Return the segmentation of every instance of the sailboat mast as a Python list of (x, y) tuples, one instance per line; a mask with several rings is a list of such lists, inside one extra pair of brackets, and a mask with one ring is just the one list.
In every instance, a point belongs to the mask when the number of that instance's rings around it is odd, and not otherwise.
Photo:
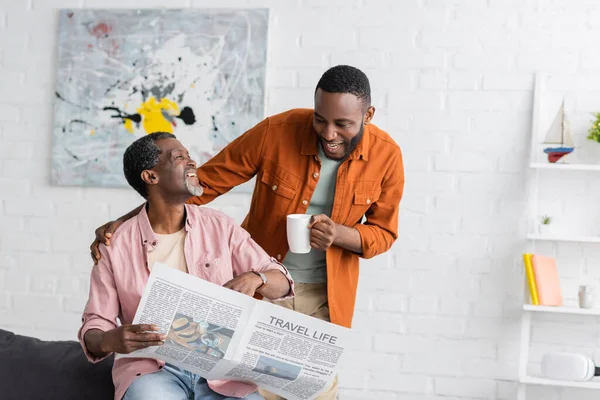
[(561, 106), (561, 145), (564, 145), (565, 141), (564, 139), (565, 129), (564, 109), (564, 99)]

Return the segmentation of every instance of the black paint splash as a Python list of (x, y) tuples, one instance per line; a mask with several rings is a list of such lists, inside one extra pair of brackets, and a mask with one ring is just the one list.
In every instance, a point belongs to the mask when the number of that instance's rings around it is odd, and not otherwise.
[(94, 126), (86, 121), (79, 119), (72, 119), (74, 120), (70, 120), (67, 126), (62, 128), (64, 133), (67, 129), (71, 132), (73, 131), (73, 125), (76, 124), (84, 125), (87, 126), (92, 127)]
[(89, 107), (82, 106), (72, 101), (68, 100), (61, 95), (61, 94), (56, 91), (55, 94), (55, 95), (58, 99), (63, 101), (69, 104), (78, 108), (87, 110), (91, 110), (91, 108)]
[(185, 124), (187, 125), (191, 125), (195, 123), (196, 119), (195, 120), (195, 115), (193, 111), (190, 107), (186, 106), (182, 110), (178, 118), (182, 119)]
[(140, 114), (128, 114), (120, 110), (119, 108), (115, 107), (104, 107), (103, 110), (106, 111), (114, 111), (118, 114), (115, 115), (111, 115), (111, 118), (120, 118), (124, 124), (127, 119), (131, 120), (137, 124), (139, 124), (140, 123), (142, 118)]
[(70, 151), (66, 148), (64, 148), (65, 152), (69, 154), (72, 158), (78, 161), (82, 160), (77, 156), (77, 155)]
[(105, 94), (106, 95), (114, 88), (122, 82), (119, 80), (118, 80), (106, 89)]

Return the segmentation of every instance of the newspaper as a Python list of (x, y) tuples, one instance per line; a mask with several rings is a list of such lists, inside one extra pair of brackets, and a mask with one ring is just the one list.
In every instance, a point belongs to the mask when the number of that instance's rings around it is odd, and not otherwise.
[(290, 400), (311, 400), (329, 386), (335, 377), (345, 347), (350, 343), (350, 330), (231, 290), (174, 269), (156, 262), (153, 267), (132, 324), (156, 324), (167, 338), (163, 345), (151, 347), (116, 357), (151, 358), (159, 359), (201, 376), (209, 380), (232, 380), (250, 382)]

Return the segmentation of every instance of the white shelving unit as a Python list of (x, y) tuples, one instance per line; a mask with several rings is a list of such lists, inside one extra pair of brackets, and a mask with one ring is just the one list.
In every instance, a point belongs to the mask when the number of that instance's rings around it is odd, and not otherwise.
[[(527, 368), (529, 357), (529, 350), (531, 339), (532, 316), (537, 313), (565, 314), (595, 316), (600, 316), (600, 309), (582, 309), (574, 307), (559, 307), (537, 306), (524, 303), (521, 320), (520, 357), (519, 362), (519, 377), (518, 400), (526, 400), (526, 389), (528, 385), (537, 385), (578, 388), (600, 389), (600, 377), (584, 382), (554, 380), (528, 375)], [(535, 156), (538, 149), (538, 136), (540, 121), (540, 104), (542, 100), (545, 77), (543, 73), (537, 73), (535, 80), (533, 107), (530, 161), (529, 168), (529, 177), (531, 181), (529, 199), (534, 204), (530, 204), (529, 209), (534, 211), (532, 216), (538, 216), (537, 210), (539, 179), (539, 174), (547, 170), (559, 170), (572, 171), (575, 175), (582, 171), (600, 171), (600, 165), (572, 164), (553, 164), (537, 162)], [(559, 241), (589, 243), (600, 243), (600, 237), (557, 234), (545, 235), (534, 233), (529, 233), (526, 238), (530, 241), (530, 250), (535, 252), (535, 241)], [(524, 273), (524, 302), (529, 302), (530, 298), (527, 280)]]
[(588, 243), (600, 243), (600, 237), (593, 237), (579, 236), (557, 235), (546, 235), (534, 234), (530, 234), (526, 237), (530, 240), (553, 241), (562, 241)]
[(600, 165), (575, 164), (556, 164), (534, 163), (530, 163), (530, 167), (534, 169), (541, 169), (562, 170), (566, 170), (587, 171), (600, 171)]
[(575, 307), (561, 306), (563, 307), (542, 306), (536, 305), (526, 304), (522, 307), (524, 311), (535, 312), (564, 314), (585, 315), (600, 316), (600, 308), (588, 309), (583, 309)]
[(581, 382), (561, 381), (548, 379), (537, 377), (530, 377), (528, 376), (519, 381), (521, 382), (519, 383), (526, 384), (541, 385), (546, 386), (569, 387), (573, 388), (596, 389), (600, 389), (600, 381), (592, 380), (593, 381)]

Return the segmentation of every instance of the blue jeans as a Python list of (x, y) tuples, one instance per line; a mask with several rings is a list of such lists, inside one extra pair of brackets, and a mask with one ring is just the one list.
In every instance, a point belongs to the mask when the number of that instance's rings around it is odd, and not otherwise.
[[(181, 369), (169, 364), (165, 364), (165, 367), (159, 371), (139, 377), (133, 381), (124, 395), (123, 400), (233, 400), (238, 398), (228, 397), (224, 396), (211, 390), (208, 385), (206, 379)], [(246, 400), (265, 400), (257, 391), (243, 398)]]

